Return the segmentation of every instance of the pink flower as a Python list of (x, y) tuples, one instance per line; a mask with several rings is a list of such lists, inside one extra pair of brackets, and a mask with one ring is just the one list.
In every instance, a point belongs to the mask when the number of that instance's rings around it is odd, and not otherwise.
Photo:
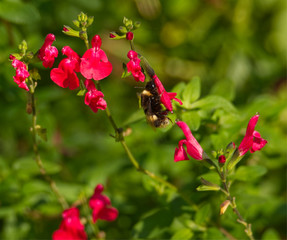
[(187, 139), (180, 140), (179, 143), (178, 148), (175, 149), (174, 160), (176, 162), (184, 160), (189, 160), (189, 159), (183, 146), (183, 144), (185, 144), (187, 149), (187, 153), (193, 158), (197, 160), (202, 160), (203, 158), (203, 153), (204, 153), (202, 148), (192, 134), (188, 126), (185, 122), (179, 121), (178, 120), (177, 124), (182, 130), (186, 138)]
[(64, 210), (63, 214), (62, 215), (63, 219), (60, 225), (59, 229), (54, 232), (52, 238), (54, 240), (64, 240), (62, 239), (69, 240), (85, 240), (87, 239), (87, 235), (84, 229), (84, 227), (80, 221), (79, 214), (79, 210), (74, 207), (69, 209)]
[(259, 132), (255, 131), (255, 127), (257, 123), (259, 116), (259, 114), (253, 116), (250, 120), (247, 127), (246, 133), (243, 139), (238, 148), (239, 152), (239, 155), (241, 156), (245, 155), (250, 149), (251, 154), (252, 153), (259, 150), (264, 147), (267, 142), (267, 140), (263, 139), (260, 134)]
[(98, 219), (109, 221), (114, 221), (118, 216), (118, 211), (117, 209), (110, 206), (111, 204), (110, 199), (106, 196), (102, 194), (101, 194), (104, 189), (103, 185), (102, 184), (98, 184), (95, 189), (94, 192), (93, 196), (90, 198), (89, 205), (93, 210), (93, 220), (94, 224)]
[(29, 76), (29, 72), (27, 70), (27, 66), (22, 62), (14, 58), (13, 62), (12, 60), (12, 65), (16, 70), (16, 74), (13, 78), (15, 83), (16, 82), (17, 83), (19, 87), (26, 90), (27, 91), (29, 91), (29, 89), (25, 81)]
[(68, 57), (68, 58), (62, 60), (57, 68), (52, 69), (50, 73), (50, 76), (52, 80), (53, 81), (58, 85), (61, 87), (65, 88), (69, 87), (70, 90), (73, 90), (79, 87), (79, 80), (75, 72), (79, 72), (79, 68), (80, 58), (77, 53), (72, 50), (69, 46), (65, 46), (62, 50), (62, 53)]
[(53, 66), (55, 58), (58, 56), (58, 51), (56, 47), (50, 45), (55, 41), (55, 36), (52, 34), (48, 34), (45, 39), (44, 43), (40, 49), (38, 55), (39, 59), (41, 60), (44, 67), (47, 68), (49, 67), (50, 68)]
[(127, 68), (128, 72), (131, 72), (134, 78), (137, 82), (139, 81), (144, 82), (145, 78), (144, 72), (143, 74), (140, 64), (140, 60), (141, 61), (138, 57), (138, 55), (135, 51), (131, 50), (130, 50), (127, 55), (130, 60), (127, 64)]
[(85, 104), (89, 106), (92, 110), (92, 111), (96, 113), (99, 110), (97, 109), (105, 110), (107, 106), (107, 104), (105, 100), (103, 99), (104, 95), (102, 92), (97, 90), (93, 81), (88, 79), (86, 80), (85, 81), (85, 85), (88, 91), (85, 96)]
[(81, 59), (80, 71), (83, 76), (88, 79), (100, 80), (108, 76), (109, 76), (112, 71), (112, 64), (109, 62), (107, 57), (104, 51), (100, 49), (102, 43), (101, 39), (99, 35), (95, 35), (92, 40), (91, 43), (92, 44), (92, 48), (87, 50)]
[(153, 77), (153, 78), (158, 90), (159, 94), (161, 97), (161, 103), (165, 106), (168, 111), (172, 112), (172, 105), (171, 100), (175, 100), (176, 101), (181, 105), (182, 105), (182, 103), (180, 99), (174, 97), (178, 94), (177, 93), (167, 92), (166, 91), (163, 85), (159, 79), (155, 74)]

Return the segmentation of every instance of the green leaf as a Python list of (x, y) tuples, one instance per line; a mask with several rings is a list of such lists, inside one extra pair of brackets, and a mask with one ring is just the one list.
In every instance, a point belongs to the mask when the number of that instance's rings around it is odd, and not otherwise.
[(171, 240), (180, 240), (184, 239), (187, 240), (192, 238), (193, 234), (194, 233), (190, 230), (192, 229), (186, 228), (182, 228), (184, 229), (181, 229), (177, 231), (176, 232), (171, 238)]
[(39, 21), (40, 17), (39, 11), (31, 4), (20, 2), (9, 2), (4, 1), (0, 2), (0, 18), (2, 18), (12, 23), (19, 24), (28, 24), (37, 21)]
[(262, 237), (262, 240), (279, 240), (281, 239), (279, 234), (273, 229), (267, 229), (264, 233)]
[(139, 222), (135, 225), (133, 238), (148, 239), (154, 238), (159, 239), (162, 233), (166, 231), (168, 231), (169, 227), (171, 224), (173, 219), (173, 215), (171, 211), (168, 209), (162, 209), (158, 210), (158, 209), (151, 212)]
[(237, 170), (234, 177), (235, 179), (243, 181), (251, 181), (256, 179), (266, 174), (267, 170), (265, 167), (261, 166), (240, 166)]
[(140, 109), (136, 111), (131, 115), (130, 115), (128, 119), (126, 119), (122, 125), (123, 126), (128, 126), (139, 121), (144, 119), (145, 117), (144, 113), (142, 109)]
[(211, 215), (211, 208), (210, 204), (205, 204), (207, 205), (203, 205), (198, 211), (195, 216), (195, 222), (198, 224), (203, 224), (208, 221)]
[(210, 93), (211, 95), (215, 95), (220, 96), (226, 99), (227, 100), (231, 101), (234, 99), (235, 95), (235, 91), (234, 82), (233, 82), (229, 80), (224, 80), (217, 82), (213, 87)]
[(188, 112), (183, 112), (182, 115), (182, 121), (186, 122), (189, 127), (190, 127), (191, 131), (197, 131), (200, 126), (201, 119), (198, 113), (199, 112), (193, 111), (186, 111)]
[(183, 107), (187, 107), (191, 105), (190, 104), (197, 100), (200, 96), (200, 89), (201, 91), (200, 81), (199, 77), (195, 77), (188, 83), (183, 91), (182, 96)]
[(198, 108), (208, 110), (212, 110), (220, 108), (224, 109), (227, 112), (232, 113), (236, 113), (237, 111), (233, 104), (224, 98), (219, 96), (211, 95), (213, 96), (208, 96), (204, 98), (189, 105), (188, 109), (193, 109)]
[(208, 228), (206, 232), (204, 234), (204, 238), (202, 239), (209, 240), (220, 240), (218, 239), (222, 240), (229, 239), (223, 235), (220, 231), (219, 229), (215, 228)]

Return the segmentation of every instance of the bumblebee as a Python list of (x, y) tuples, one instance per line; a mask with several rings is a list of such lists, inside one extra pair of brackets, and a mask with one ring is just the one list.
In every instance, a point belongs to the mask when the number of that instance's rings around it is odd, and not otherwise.
[(162, 105), (161, 106), (160, 96), (159, 94), (156, 86), (153, 79), (146, 84), (146, 85), (144, 90), (142, 91), (141, 96), (141, 105), (145, 113), (147, 122), (153, 127), (158, 128), (163, 128), (167, 126), (169, 124), (170, 120), (166, 115), (167, 115), (167, 111), (164, 111)]

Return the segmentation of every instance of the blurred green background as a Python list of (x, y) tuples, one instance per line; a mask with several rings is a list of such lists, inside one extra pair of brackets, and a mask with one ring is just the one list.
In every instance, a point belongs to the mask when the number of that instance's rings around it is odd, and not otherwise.
[[(160, 186), (135, 170), (132, 166), (120, 145), (110, 137), (113, 131), (102, 110), (95, 114), (84, 104), (83, 98), (76, 96), (77, 92), (60, 88), (50, 80), (48, 71), (38, 64), (42, 77), (36, 92), (39, 124), (48, 129), (48, 141), (40, 144), (41, 155), (48, 172), (57, 183), (61, 191), (70, 203), (91, 195), (96, 184), (103, 183), (106, 188), (105, 192), (120, 213), (118, 220), (111, 223), (99, 222), (99, 227), (106, 232), (107, 239), (149, 238), (154, 239), (227, 239), (219, 229), (223, 227), (236, 238), (246, 239), (242, 226), (236, 223), (236, 219), (230, 208), (225, 215), (219, 217), (219, 205), (225, 199), (219, 193), (197, 192), (196, 187), (200, 184), (199, 176), (213, 179), (213, 175), (196, 160), (173, 163), (174, 150), (183, 134), (177, 127), (154, 131), (145, 121), (142, 113), (140, 122), (124, 124), (139, 111), (137, 94), (143, 86), (131, 78), (121, 79), (122, 63), (128, 61), (126, 56), (130, 45), (124, 40), (108, 40), (109, 32), (117, 30), (124, 16), (141, 22), (141, 26), (135, 33), (136, 49), (148, 59), (168, 91), (175, 90), (183, 97), (185, 84), (195, 77), (201, 78), (201, 99), (211, 95), (218, 96), (227, 101), (217, 105), (212, 102), (201, 105), (198, 110), (183, 112), (180, 116), (191, 125), (195, 135), (206, 151), (223, 148), (230, 142), (240, 143), (249, 119), (258, 111), (261, 115), (257, 129), (268, 142), (264, 149), (244, 158), (240, 165), (261, 166), (260, 175), (238, 176), (232, 188), (232, 194), (236, 195), (238, 206), (245, 218), (252, 223), (255, 237), (259, 239), (286, 239), (286, 134), (287, 130), (286, 81), (287, 28), (286, 1), (274, 0), (194, 0), (190, 1), (182, 0), (64, 0), (60, 1), (44, 0), (25, 1), (11, 0), (0, 0), (0, 93), (1, 97), (0, 140), (0, 239), (50, 239), (52, 232), (58, 228), (61, 220), (61, 207), (40, 175), (33, 158), (30, 132), (31, 120), (25, 111), (26, 93), (13, 82), (14, 70), (8, 60), (9, 54), (17, 51), (19, 43), (24, 39), (28, 42), (29, 49), (35, 52), (40, 48), (47, 33), (53, 33), (56, 37), (55, 45), (59, 50), (67, 44), (81, 55), (85, 52), (84, 44), (78, 39), (68, 37), (61, 32), (63, 24), (71, 26), (73, 21), (81, 11), (95, 17), (93, 25), (89, 29), (90, 37), (99, 33), (104, 41), (102, 45), (114, 67), (111, 76), (101, 82), (103, 92), (118, 126), (130, 127), (132, 132), (126, 139), (131, 150), (142, 166), (164, 177), (177, 186), (199, 206), (199, 211), (190, 210), (181, 199), (172, 193), (162, 192)], [(55, 67), (62, 57), (60, 52)], [(92, 231), (88, 225), (87, 232)]]

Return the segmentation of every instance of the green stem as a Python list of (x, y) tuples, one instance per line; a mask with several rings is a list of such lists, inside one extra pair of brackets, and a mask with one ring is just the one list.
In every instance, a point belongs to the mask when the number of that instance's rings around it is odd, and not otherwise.
[(58, 189), (55, 182), (52, 179), (47, 173), (45, 169), (39, 153), (37, 137), (37, 122), (36, 107), (34, 94), (35, 86), (33, 82), (32, 81), (31, 89), (29, 93), (27, 94), (30, 94), (30, 102), (28, 102), (28, 104), (30, 103), (31, 104), (32, 114), (32, 128), (33, 148), (33, 152), (34, 150), (36, 164), (38, 165), (40, 172), (45, 180), (49, 183), (51, 189), (54, 193), (55, 194), (57, 199), (63, 208), (63, 209), (67, 209), (69, 207), (65, 199), (61, 194)]
[(227, 199), (229, 200), (231, 204), (229, 205), (232, 207), (233, 211), (237, 216), (238, 217), (237, 221), (241, 224), (245, 226), (245, 232), (247, 236), (248, 236), (250, 240), (254, 240), (253, 233), (251, 228), (251, 224), (246, 222), (242, 216), (237, 208), (235, 200), (235, 197), (232, 197), (230, 193), (230, 187), (227, 181), (226, 174), (225, 172), (220, 172), (222, 173), (219, 173), (223, 187), (223, 192), (227, 195)]
[[(162, 184), (166, 187), (177, 193), (189, 204), (196, 210), (198, 208), (187, 196), (180, 192), (176, 186), (170, 183), (162, 178), (147, 170), (141, 167), (131, 152), (124, 139), (124, 136), (122, 135), (122, 131), (117, 125), (114, 120), (108, 107), (108, 105), (105, 111), (105, 112), (110, 122), (116, 133), (116, 136), (120, 136), (117, 140), (121, 143), (129, 159), (132, 164), (136, 169), (138, 171), (148, 176), (157, 182)], [(96, 84), (98, 90), (101, 91), (101, 89), (99, 81), (97, 81)]]

